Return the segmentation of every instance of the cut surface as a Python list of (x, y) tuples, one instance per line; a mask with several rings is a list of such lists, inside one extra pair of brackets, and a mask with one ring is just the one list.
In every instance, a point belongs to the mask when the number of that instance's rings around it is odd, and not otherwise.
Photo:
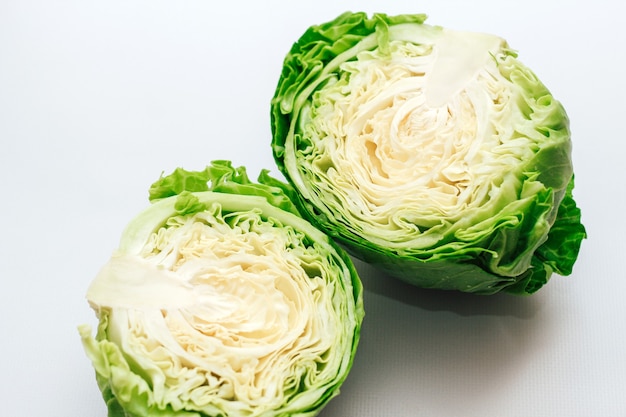
[(316, 91), (302, 110), (299, 121), (301, 134), (296, 135), (296, 156), (300, 173), (312, 199), (321, 201), (328, 210), (327, 214), (372, 241), (391, 246), (425, 248), (436, 244), (442, 237), (442, 231), (471, 213), (474, 208), (483, 210), (490, 200), (499, 202), (494, 196), (504, 192), (519, 192), (520, 182), (513, 179), (509, 190), (502, 188), (507, 172), (516, 172), (533, 154), (542, 135), (523, 134), (512, 128), (514, 119), (523, 129), (525, 120), (523, 98), (514, 84), (500, 73), (499, 66), (514, 58), (502, 54), (503, 40), (495, 36), (442, 30), (434, 33), (427, 32), (424, 40), (431, 43), (396, 41), (390, 41), (386, 48), (360, 52), (355, 59), (342, 64), (340, 76), (331, 78)]

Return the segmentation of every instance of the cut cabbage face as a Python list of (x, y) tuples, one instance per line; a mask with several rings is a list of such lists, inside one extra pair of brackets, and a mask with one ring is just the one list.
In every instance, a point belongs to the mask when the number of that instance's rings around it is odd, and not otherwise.
[[(337, 393), (351, 366), (356, 349), (363, 314), (361, 286), (350, 259), (323, 234), (299, 217), (275, 179), (262, 184), (249, 183), (243, 169), (235, 170), (227, 162), (218, 161), (205, 171), (193, 173), (179, 170), (171, 176), (163, 178), (153, 186), (153, 196), (176, 194), (159, 200), (127, 226), (118, 249), (93, 281), (86, 296), (101, 321), (96, 337), (92, 339), (90, 326), (81, 326), (80, 331), (85, 348), (94, 365), (98, 382), (109, 407), (109, 416), (313, 416)], [(213, 190), (196, 191), (198, 184), (202, 190), (210, 181)]]
[(310, 28), (288, 53), (272, 104), (273, 150), (278, 166), (299, 193), (302, 212), (317, 226), (343, 243), (355, 256), (377, 265), (392, 275), (419, 286), (482, 293), (503, 291), (531, 294), (543, 285), (552, 273), (570, 274), (585, 232), (571, 194), (573, 183), (570, 135), (566, 113), (536, 76), (519, 61), (502, 38), (486, 34), (461, 32), (425, 25), (423, 15), (384, 16), (347, 13), (328, 23)]

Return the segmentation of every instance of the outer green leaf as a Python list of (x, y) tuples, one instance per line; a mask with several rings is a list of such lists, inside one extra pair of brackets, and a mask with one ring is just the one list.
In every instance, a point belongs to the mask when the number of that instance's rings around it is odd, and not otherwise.
[(577, 207), (572, 195), (574, 184), (573, 177), (567, 188), (566, 193), (559, 207), (557, 217), (548, 234), (548, 239), (536, 252), (536, 257), (556, 272), (563, 275), (568, 275), (572, 273), (573, 266), (577, 258), (580, 247), (580, 243), (586, 236), (586, 231), (581, 222), (581, 210)]

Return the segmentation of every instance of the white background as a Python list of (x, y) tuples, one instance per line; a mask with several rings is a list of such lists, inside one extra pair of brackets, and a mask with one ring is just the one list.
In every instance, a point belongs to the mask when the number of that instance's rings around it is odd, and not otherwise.
[(269, 105), (286, 52), (308, 26), (332, 19), (344, 11), (429, 14), (429, 23), (460, 29), (495, 33), (505, 38), (565, 106), (571, 119), (577, 187), (575, 193), (589, 234), (572, 276), (554, 278), (537, 294), (524, 299), (505, 295), (486, 297), (416, 290), (379, 275), (358, 263), (365, 286), (366, 317), (356, 362), (341, 394), (320, 414), (324, 417), (503, 416), (626, 416), (626, 286), (624, 125), (626, 121), (625, 46), (624, 13), (618, 1), (598, 0), (592, 2), (552, 1), (291, 1), (69, 1), (5, 0), (0, 2), (0, 389), (2, 416), (105, 417), (106, 411), (75, 326), (96, 321), (83, 296), (88, 285), (117, 244), (122, 229), (137, 212), (147, 206), (147, 187), (162, 174), (178, 166), (200, 170), (213, 159), (229, 159), (248, 168), (254, 178), (262, 167), (275, 170), (270, 149)]

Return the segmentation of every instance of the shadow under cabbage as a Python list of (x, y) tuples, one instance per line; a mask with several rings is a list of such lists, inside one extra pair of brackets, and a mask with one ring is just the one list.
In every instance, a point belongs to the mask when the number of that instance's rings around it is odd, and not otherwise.
[(359, 261), (354, 262), (364, 284), (364, 303), (366, 313), (361, 332), (361, 339), (352, 370), (341, 390), (341, 395), (329, 403), (319, 416), (369, 416), (392, 415), (404, 416), (435, 415), (439, 416), (478, 415), (498, 407), (507, 407), (506, 400), (533, 371), (533, 365), (546, 343), (558, 343), (558, 331), (543, 307), (547, 299), (541, 291), (528, 297), (500, 294), (485, 296), (456, 292), (419, 289), (396, 279), (382, 275), (375, 269)]

